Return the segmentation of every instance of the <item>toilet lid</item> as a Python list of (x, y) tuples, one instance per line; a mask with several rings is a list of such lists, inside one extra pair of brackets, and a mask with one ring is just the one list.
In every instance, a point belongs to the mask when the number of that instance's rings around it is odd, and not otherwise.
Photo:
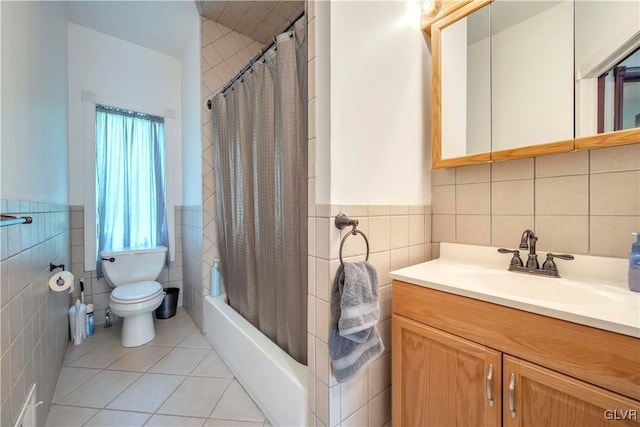
[(111, 297), (118, 300), (125, 301), (131, 301), (149, 298), (162, 291), (162, 287), (158, 282), (152, 281), (146, 281), (118, 286), (112, 292)]

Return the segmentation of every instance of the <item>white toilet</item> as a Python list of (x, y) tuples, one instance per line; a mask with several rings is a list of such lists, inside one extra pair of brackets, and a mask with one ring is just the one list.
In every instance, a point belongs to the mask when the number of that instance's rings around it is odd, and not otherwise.
[(152, 311), (159, 307), (163, 300), (165, 293), (160, 283), (155, 281), (161, 271), (166, 258), (167, 247), (160, 246), (155, 248), (128, 250), (101, 253), (102, 266), (105, 277), (110, 286), (114, 288), (110, 296), (110, 307), (112, 312), (123, 319), (121, 335), (121, 345), (125, 347), (134, 347), (142, 345), (152, 340), (155, 336), (154, 325)]

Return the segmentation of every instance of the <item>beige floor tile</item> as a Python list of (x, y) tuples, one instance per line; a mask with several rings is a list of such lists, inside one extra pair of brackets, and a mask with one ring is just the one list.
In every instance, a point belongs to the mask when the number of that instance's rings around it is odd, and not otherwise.
[(56, 402), (70, 392), (100, 372), (99, 369), (63, 367), (60, 372), (52, 401)]
[(62, 398), (58, 403), (66, 405), (90, 407), (97, 408), (103, 408), (112, 400), (131, 385), (141, 374), (140, 373), (113, 371), (103, 371), (90, 379), (82, 385)]
[(155, 333), (156, 335), (154, 339), (148, 343), (149, 345), (169, 346), (173, 347), (179, 343), (192, 333), (195, 328), (183, 327), (177, 328), (179, 327), (174, 328), (172, 327), (160, 328), (156, 326)]
[(87, 353), (95, 348), (101, 345), (97, 343), (90, 343), (85, 341), (80, 345), (77, 346), (72, 343), (69, 344), (67, 351), (65, 355), (64, 362), (63, 362), (65, 366)]
[(180, 328), (185, 327), (195, 329), (195, 325), (188, 314), (181, 308), (177, 310), (176, 316), (168, 319), (155, 319), (155, 326), (158, 328)]
[(186, 337), (183, 341), (178, 344), (178, 347), (183, 347), (205, 349), (212, 349), (212, 346), (204, 335), (200, 331), (196, 329), (196, 330)]
[(161, 414), (202, 417), (207, 417), (211, 412), (229, 384), (230, 379), (208, 378), (191, 377), (186, 379), (161, 407), (157, 412)]
[(107, 406), (108, 409), (131, 411), (147, 412), (154, 413), (162, 404), (175, 390), (186, 377), (174, 375), (154, 374), (147, 373), (138, 378), (135, 382)]
[(181, 375), (189, 375), (199, 363), (206, 357), (210, 350), (185, 348), (174, 348), (163, 358), (152, 367), (149, 370), (149, 372)]
[(155, 414), (145, 425), (145, 427), (201, 427), (207, 419), (202, 418), (184, 417), (164, 415), (159, 415)]
[(227, 378), (231, 379), (235, 377), (233, 375), (229, 370), (224, 362), (220, 357), (215, 350), (212, 350), (190, 375), (193, 376), (214, 377)]
[(144, 345), (133, 349), (125, 355), (107, 367), (111, 370), (119, 370), (141, 372), (145, 372), (166, 355), (171, 349), (171, 347), (160, 346)]
[[(107, 329), (99, 329), (80, 346), (70, 345), (65, 356), (65, 366), (61, 371), (47, 423), (48, 426), (70, 426), (77, 425), (100, 426), (178, 426), (182, 427), (201, 426), (260, 426), (269, 425), (260, 411), (239, 384), (203, 335), (196, 328), (186, 311), (181, 308), (173, 319), (156, 320), (156, 337), (154, 342), (132, 349), (119, 346), (120, 329), (118, 325)], [(182, 376), (191, 373), (190, 377)]]
[(95, 329), (95, 333), (93, 336), (87, 337), (86, 341), (90, 343), (92, 342), (107, 343), (120, 343), (121, 329), (121, 323), (117, 323), (112, 326), (113, 327), (105, 328), (102, 326), (97, 326)]
[(81, 426), (99, 411), (96, 409), (84, 408), (56, 405), (51, 405), (49, 413), (46, 422), (46, 427), (70, 427)]
[(206, 427), (262, 427), (264, 423), (260, 422), (243, 421), (237, 420), (219, 419), (211, 418), (213, 419), (208, 419), (204, 425)]
[(136, 412), (131, 412), (107, 410), (101, 410), (100, 412), (88, 421), (84, 426), (89, 427), (139, 427), (143, 426), (146, 420), (150, 418), (151, 414), (148, 414)]
[(246, 421), (253, 421), (262, 423), (265, 419), (263, 414), (239, 383), (234, 379), (226, 390), (213, 411), (211, 415), (212, 418), (241, 420)]
[(93, 349), (67, 365), (73, 367), (96, 368), (105, 368), (130, 351), (130, 349), (123, 347), (119, 344), (100, 343), (96, 343)]

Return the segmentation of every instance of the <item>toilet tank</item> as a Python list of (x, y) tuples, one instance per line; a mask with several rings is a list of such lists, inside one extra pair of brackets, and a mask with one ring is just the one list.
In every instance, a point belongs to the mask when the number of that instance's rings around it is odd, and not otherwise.
[[(166, 259), (167, 248), (163, 246), (159, 246), (155, 248), (141, 249), (125, 249), (117, 251), (103, 252), (101, 254), (103, 272), (108, 283), (114, 287), (125, 284), (144, 281), (152, 281), (156, 279), (161, 271)], [(108, 260), (113, 259), (113, 262)]]

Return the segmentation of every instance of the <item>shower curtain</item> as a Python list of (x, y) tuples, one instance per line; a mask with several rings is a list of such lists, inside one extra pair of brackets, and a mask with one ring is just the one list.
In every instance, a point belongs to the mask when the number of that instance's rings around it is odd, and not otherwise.
[(307, 341), (307, 70), (306, 16), (296, 22), (290, 31), (277, 36), (275, 45), (223, 94), (219, 92), (213, 99), (213, 115), (217, 226), (222, 275), (230, 305), (296, 360), (306, 364)]

